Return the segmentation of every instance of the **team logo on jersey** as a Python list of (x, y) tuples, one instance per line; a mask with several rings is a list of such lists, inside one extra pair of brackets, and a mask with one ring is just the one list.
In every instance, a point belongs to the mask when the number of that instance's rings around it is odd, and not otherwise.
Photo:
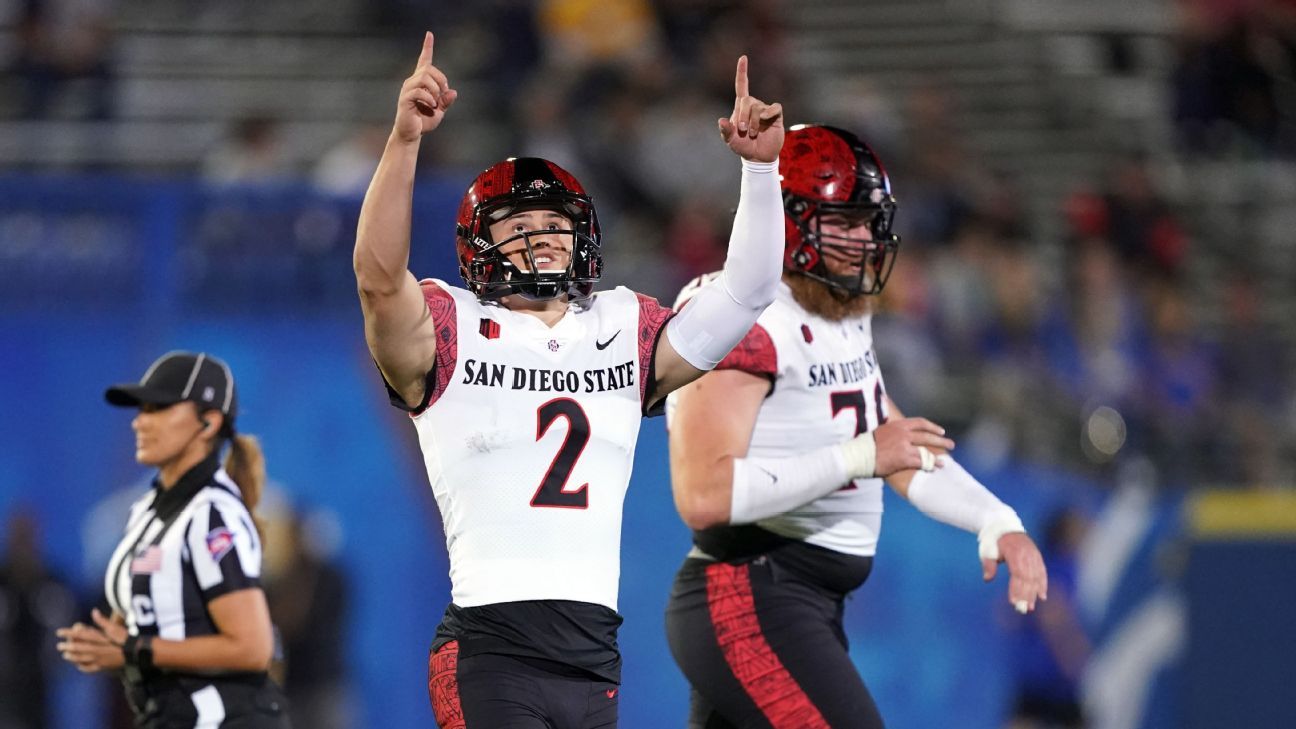
[(131, 575), (152, 574), (161, 570), (162, 557), (162, 549), (156, 545), (151, 545), (146, 548), (137, 552), (130, 565)]
[(498, 323), (491, 319), (487, 318), (480, 319), (479, 332), (482, 336), (488, 339), (497, 339), (500, 334), (500, 327)]
[(813, 335), (810, 329), (807, 324), (801, 324), (801, 332), (806, 343), (813, 343)]
[(208, 532), (206, 536), (206, 542), (208, 550), (213, 560), (218, 562), (234, 548), (234, 535), (232, 531), (223, 525)]
[(548, 349), (552, 352), (556, 352), (559, 350), (560, 346), (559, 342), (555, 339), (550, 339), (547, 345)]
[(621, 330), (618, 329), (612, 336), (605, 341), (600, 342), (596, 340), (595, 345), (597, 350), (602, 350), (606, 349), (619, 334)]

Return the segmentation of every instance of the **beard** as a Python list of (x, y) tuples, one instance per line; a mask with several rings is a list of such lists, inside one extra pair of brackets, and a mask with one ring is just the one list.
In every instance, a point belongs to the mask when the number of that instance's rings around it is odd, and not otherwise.
[(852, 295), (830, 287), (823, 283), (793, 271), (784, 271), (783, 280), (789, 287), (796, 302), (811, 313), (830, 321), (839, 321), (851, 318), (856, 318), (872, 312), (873, 308), (873, 297), (866, 295)]

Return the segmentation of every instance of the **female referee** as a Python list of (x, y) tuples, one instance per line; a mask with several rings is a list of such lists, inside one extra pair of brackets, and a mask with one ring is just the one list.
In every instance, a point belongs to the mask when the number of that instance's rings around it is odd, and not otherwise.
[[(271, 620), (259, 580), (262, 552), (253, 511), (260, 497), (264, 478), (263, 458), (256, 438), (235, 432), (236, 401), (233, 376), (224, 361), (203, 353), (171, 352), (153, 363), (139, 383), (113, 386), (104, 394), (109, 403), (140, 410), (132, 422), (138, 463), (159, 468), (152, 490), (133, 505), (124, 535), (109, 564), (104, 582), (112, 617), (93, 611), (93, 625), (78, 623), (58, 631), (60, 654), (83, 672), (120, 671), (138, 728), (155, 729), (285, 729), (290, 726), (282, 693), (268, 676), (274, 642)], [(223, 468), (219, 460), (227, 440), (231, 444)]]

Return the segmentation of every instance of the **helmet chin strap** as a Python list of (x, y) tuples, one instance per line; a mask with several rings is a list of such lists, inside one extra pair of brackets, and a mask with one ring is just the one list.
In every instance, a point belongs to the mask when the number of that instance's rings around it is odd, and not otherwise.
[(549, 301), (560, 297), (569, 292), (557, 282), (529, 282), (524, 284), (519, 284), (520, 287), (535, 288), (542, 286), (555, 288), (553, 295), (546, 295), (542, 294), (537, 291), (528, 291), (524, 288), (520, 288), (507, 295), (515, 295), (520, 297), (529, 301)]
[(860, 276), (845, 274), (827, 276), (829, 280), (838, 285), (828, 287), (828, 290), (833, 297), (841, 301), (845, 301), (863, 295), (863, 271)]
[[(543, 274), (535, 274), (522, 271), (511, 262), (507, 262), (508, 269), (512, 272), (518, 274), (517, 278), (508, 277), (504, 283), (507, 288), (499, 292), (494, 298), (502, 298), (508, 296), (516, 296), (531, 301), (545, 301), (557, 298), (569, 292), (566, 280), (546, 280), (542, 278)], [(565, 271), (545, 272), (565, 276), (570, 274), (570, 264), (569, 269)], [(552, 293), (540, 293), (550, 289)]]

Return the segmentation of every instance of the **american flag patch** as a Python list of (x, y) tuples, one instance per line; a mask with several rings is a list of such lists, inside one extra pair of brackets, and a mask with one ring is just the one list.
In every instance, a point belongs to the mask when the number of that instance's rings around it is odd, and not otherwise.
[(206, 541), (207, 547), (211, 556), (214, 561), (218, 562), (234, 548), (234, 535), (229, 528), (221, 526), (210, 531), (206, 536)]
[(162, 550), (156, 545), (151, 545), (141, 551), (138, 551), (131, 562), (130, 569), (132, 575), (149, 574), (153, 574), (160, 571), (162, 562)]

